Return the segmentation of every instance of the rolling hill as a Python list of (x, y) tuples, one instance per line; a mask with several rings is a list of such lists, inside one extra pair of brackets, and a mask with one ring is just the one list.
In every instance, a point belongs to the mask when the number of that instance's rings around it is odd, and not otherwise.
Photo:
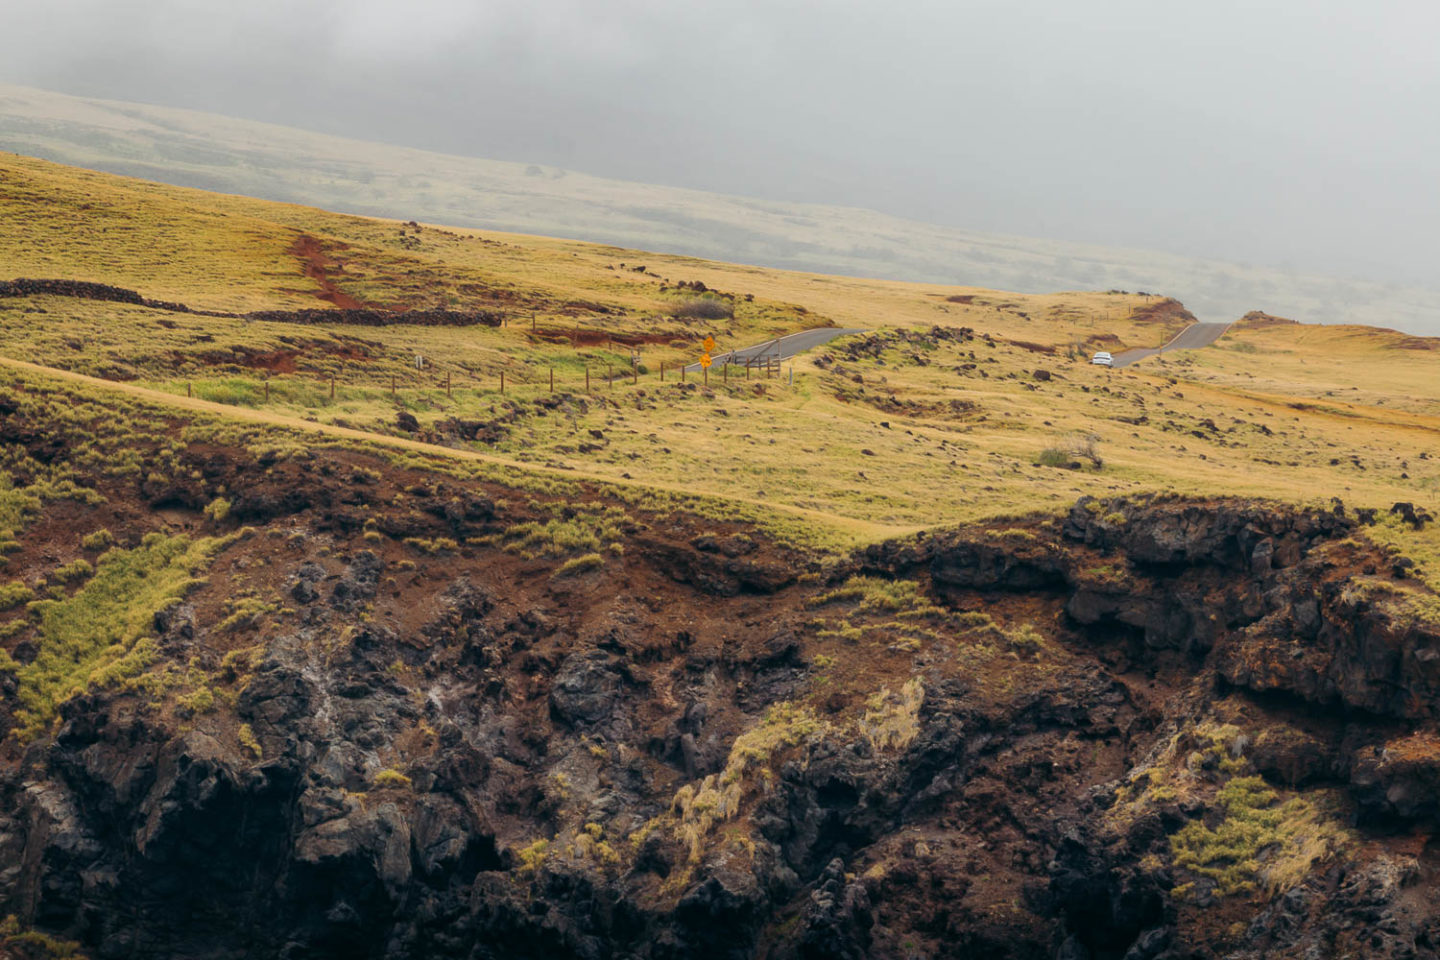
[[(1434, 784), (1440, 781), (1440, 527), (1440, 341), (1367, 326), (1304, 324), (1253, 311), (1212, 345), (1109, 369), (1088, 362), (1094, 349), (1163, 344), (1194, 318), (1176, 299), (1115, 292), (1020, 293), (786, 271), (570, 240), (356, 215), (165, 185), (0, 152), (0, 814), (0, 954), (34, 960), (87, 956), (708, 960), (894, 957), (1133, 960), (1431, 956), (1440, 892)], [(803, 330), (859, 330), (775, 365), (683, 372), (713, 336), (717, 353)]]
[(444, 155), (183, 110), (62, 95), (0, 84), (0, 148), (66, 163), (204, 189), (310, 204), (354, 213), (580, 239), (758, 265), (867, 277), (969, 285), (1036, 293), (1064, 289), (1141, 290), (1177, 297), (1204, 319), (1226, 319), (1256, 308), (1313, 322), (1345, 322), (1402, 328), (1415, 333), (1440, 333), (1434, 291), (1140, 251), (986, 234), (914, 222), (860, 209), (764, 201), (598, 178), (560, 169)]

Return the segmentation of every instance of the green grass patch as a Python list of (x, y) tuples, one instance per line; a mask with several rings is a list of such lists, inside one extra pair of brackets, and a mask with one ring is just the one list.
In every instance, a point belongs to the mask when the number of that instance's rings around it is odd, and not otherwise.
[(1199, 821), (1186, 824), (1170, 838), (1171, 851), (1177, 865), (1216, 881), (1218, 894), (1225, 896), (1251, 891), (1263, 884), (1269, 894), (1280, 892), (1302, 879), (1314, 862), (1329, 855), (1345, 841), (1344, 832), (1322, 817), (1316, 806), (1304, 797), (1295, 797), (1280, 803), (1278, 795), (1260, 776), (1233, 777), (1219, 789), (1216, 799), (1225, 817), (1213, 830)]
[(38, 615), (38, 656), (18, 672), (20, 705), (16, 734), (23, 742), (43, 733), (53, 720), (60, 705), (79, 693), (139, 675), (152, 663), (156, 655), (152, 633), (155, 614), (183, 597), (201, 582), (195, 578), (233, 538), (192, 539), (152, 532), (133, 550), (112, 549), (99, 558), (93, 578), (71, 598), (35, 601), (30, 608)]

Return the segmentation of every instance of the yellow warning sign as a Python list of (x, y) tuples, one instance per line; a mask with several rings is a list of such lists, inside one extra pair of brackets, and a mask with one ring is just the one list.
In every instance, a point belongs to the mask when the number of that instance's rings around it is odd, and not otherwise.
[(714, 351), (716, 344), (712, 336), (707, 336), (703, 343), (704, 350), (707, 355)]
[(708, 352), (703, 354), (699, 361), (702, 368), (709, 368), (712, 364), (712, 358)]

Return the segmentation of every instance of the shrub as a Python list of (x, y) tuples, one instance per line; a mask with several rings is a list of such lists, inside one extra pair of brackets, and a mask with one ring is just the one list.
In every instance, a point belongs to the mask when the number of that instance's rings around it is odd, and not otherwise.
[(208, 713), (215, 709), (216, 703), (213, 693), (209, 687), (201, 686), (191, 693), (177, 698), (177, 711), (182, 716), (190, 716), (195, 714)]
[(1103, 462), (1098, 452), (1098, 438), (1092, 435), (1076, 435), (1066, 439), (1062, 444), (1046, 448), (1037, 456), (1036, 465), (1040, 466), (1073, 469), (1078, 468), (1080, 460), (1087, 460), (1097, 469), (1103, 468)]
[(204, 508), (204, 514), (214, 522), (219, 523), (223, 522), (229, 515), (232, 505), (231, 501), (222, 497), (217, 497)]
[(541, 837), (523, 848), (516, 851), (520, 864), (520, 871), (527, 873), (534, 873), (543, 865), (547, 857), (550, 841)]
[(115, 538), (108, 529), (103, 528), (88, 535), (82, 539), (81, 544), (84, 549), (92, 551), (102, 550), (114, 544)]
[(1038, 466), (1057, 468), (1067, 468), (1073, 463), (1072, 459), (1064, 449), (1057, 447), (1050, 447), (1042, 450), (1036, 462)]
[(22, 603), (27, 603), (35, 598), (35, 593), (18, 580), (6, 585), (0, 585), (0, 612), (8, 611)]
[(61, 583), (68, 583), (83, 579), (91, 575), (94, 569), (89, 562), (81, 557), (69, 564), (56, 568), (51, 575), (51, 579)]
[(687, 299), (676, 304), (672, 310), (672, 316), (679, 318), (720, 320), (732, 318), (734, 314), (734, 306), (727, 300), (714, 296), (705, 295), (700, 297)]

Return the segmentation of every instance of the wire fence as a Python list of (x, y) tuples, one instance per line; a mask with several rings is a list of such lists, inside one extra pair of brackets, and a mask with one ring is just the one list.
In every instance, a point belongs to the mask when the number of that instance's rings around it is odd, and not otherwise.
[[(781, 380), (784, 372), (783, 358), (777, 356), (736, 357), (732, 354), (717, 359), (712, 366), (695, 369), (696, 364), (660, 362), (655, 370), (644, 369), (636, 356), (629, 365), (584, 365), (581, 373), (575, 373), (573, 367), (563, 369), (558, 377), (554, 365), (540, 371), (524, 367), (518, 377), (515, 370), (502, 370), (487, 376), (472, 373), (457, 383), (451, 370), (442, 375), (427, 376), (422, 372), (407, 377), (391, 373), (388, 381), (356, 383), (334, 375), (321, 379), (303, 376), (279, 378), (266, 377), (246, 383), (246, 395), (253, 389), (266, 404), (272, 401), (272, 383), (287, 386), (302, 382), (310, 391), (318, 387), (332, 401), (337, 401), (337, 390), (382, 390), (397, 401), (405, 394), (442, 392), (452, 398), (456, 390), (493, 390), (501, 395), (516, 391), (556, 393), (581, 389), (588, 394), (625, 385), (637, 386), (643, 382), (712, 384), (727, 385), (732, 381)], [(196, 397), (196, 381), (185, 381), (186, 397)], [(234, 383), (238, 378), (226, 378), (226, 383)], [(793, 383), (793, 369), (787, 382)]]

